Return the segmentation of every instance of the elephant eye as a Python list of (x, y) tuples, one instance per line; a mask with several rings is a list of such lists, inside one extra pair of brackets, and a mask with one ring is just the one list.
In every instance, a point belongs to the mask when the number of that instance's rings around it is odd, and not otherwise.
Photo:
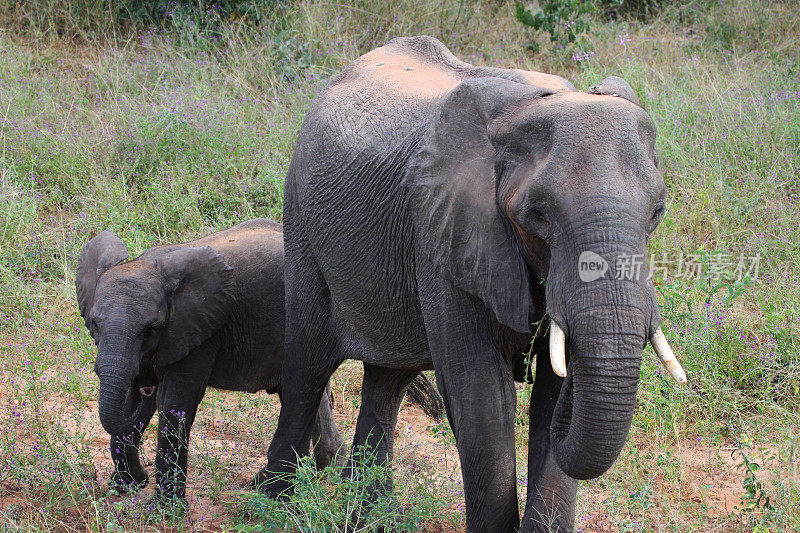
[(651, 220), (655, 221), (659, 219), (663, 214), (665, 210), (665, 206), (662, 204), (657, 207), (654, 211), (653, 215), (651, 216)]
[(545, 215), (543, 211), (536, 207), (528, 207), (528, 216), (532, 219), (541, 222), (545, 221)]
[(650, 225), (649, 232), (651, 233), (655, 230), (663, 215), (665, 211), (665, 205), (661, 204), (656, 207), (651, 217), (650, 221)]

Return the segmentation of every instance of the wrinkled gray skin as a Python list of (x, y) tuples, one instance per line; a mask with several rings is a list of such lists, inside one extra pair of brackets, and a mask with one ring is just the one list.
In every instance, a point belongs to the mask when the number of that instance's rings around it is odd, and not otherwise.
[[(110, 231), (103, 232), (85, 245), (78, 265), (76, 283), (80, 311), (98, 347), (95, 370), (99, 377), (99, 414), (103, 427), (111, 436), (111, 454), (115, 468), (110, 485), (123, 492), (140, 489), (148, 484), (148, 476), (140, 464), (138, 449), (142, 431), (158, 407), (159, 411), (155, 496), (159, 503), (185, 498), (187, 447), (192, 423), (207, 386), (228, 390), (281, 392), (284, 333), (284, 267), (281, 224), (258, 218), (189, 243), (154, 247), (128, 263), (126, 246)], [(312, 440), (318, 468), (335, 461), (342, 441), (331, 415), (331, 404), (327, 399), (315, 405), (314, 432), (305, 443), (305, 450)]]
[[(598, 477), (612, 465), (624, 444), (634, 409), (643, 346), (660, 321), (645, 265), (637, 280), (606, 278), (586, 283), (579, 279), (578, 258), (582, 251), (592, 250), (614, 266), (618, 258), (645, 253), (647, 239), (660, 220), (666, 191), (654, 154), (655, 129), (649, 114), (623, 96), (634, 92), (611, 83), (619, 96), (580, 93), (563, 78), (533, 72), (477, 67), (459, 61), (435, 38), (398, 38), (356, 60), (317, 97), (301, 129), (285, 185), (284, 226), (287, 275), (287, 337), (283, 405), (266, 466), (254, 479), (263, 491), (275, 495), (289, 488), (276, 473), (291, 471), (311, 430), (315, 409), (330, 375), (346, 356), (364, 361), (365, 375), (353, 449), (368, 442), (383, 460), (390, 458), (399, 397), (418, 370), (434, 368), (460, 454), (469, 531), (572, 531), (577, 480)], [(530, 411), (529, 494), (521, 524), (517, 509), (514, 438), (515, 379), (526, 379), (523, 355), (532, 344), (537, 363)], [(547, 331), (551, 320), (560, 325), (567, 337), (568, 378), (558, 378), (550, 368)]]

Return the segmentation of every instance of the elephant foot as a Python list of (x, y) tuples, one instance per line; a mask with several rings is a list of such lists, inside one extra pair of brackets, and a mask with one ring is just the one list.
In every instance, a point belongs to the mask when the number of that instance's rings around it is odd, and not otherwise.
[(115, 470), (109, 480), (109, 488), (120, 494), (130, 494), (138, 492), (146, 487), (149, 482), (149, 477), (139, 465), (138, 469), (132, 469), (132, 471), (123, 471)]
[(536, 495), (529, 496), (532, 500), (523, 518), (520, 529), (520, 533), (572, 533), (574, 529), (575, 503), (574, 497), (566, 499), (545, 491), (546, 498)]
[(256, 489), (259, 493), (266, 495), (271, 498), (281, 500), (288, 500), (291, 496), (293, 492), (293, 487), (291, 480), (293, 473), (277, 473), (268, 471), (266, 466), (254, 476), (250, 484), (250, 488)]
[[(349, 520), (353, 525), (353, 531), (367, 531), (378, 533), (408, 530), (409, 524), (407, 519), (410, 515), (405, 507), (399, 501), (394, 493), (384, 494), (367, 492), (366, 499), (361, 505), (356, 505), (349, 516)], [(376, 515), (383, 515), (390, 520), (389, 524), (382, 526), (373, 525)]]
[(349, 458), (348, 448), (346, 444), (340, 442), (339, 446), (331, 446), (323, 449), (319, 446), (314, 448), (314, 456), (316, 468), (322, 470), (330, 466), (339, 467), (343, 467), (346, 465)]
[(533, 533), (574, 533), (574, 524), (568, 521), (560, 522), (558, 520), (551, 517), (545, 517), (537, 519), (524, 521), (519, 531), (522, 533), (534, 532)]
[(338, 467), (345, 467), (349, 459), (350, 454), (348, 448), (346, 444), (342, 443), (338, 448), (334, 457), (332, 464)]

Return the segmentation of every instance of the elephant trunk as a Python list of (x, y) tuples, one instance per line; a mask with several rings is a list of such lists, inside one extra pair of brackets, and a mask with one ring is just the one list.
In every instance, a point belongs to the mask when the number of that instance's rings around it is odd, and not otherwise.
[(630, 427), (635, 406), (642, 352), (644, 340), (640, 335), (630, 332), (618, 332), (607, 336), (576, 333), (577, 339), (571, 343), (571, 361), (566, 380), (557, 403), (551, 426), (551, 438), (556, 459), (563, 472), (576, 479), (590, 479), (601, 475), (614, 463), (624, 444)]
[[(590, 281), (571, 279), (564, 284), (555, 282), (547, 289), (558, 290), (561, 302), (565, 301), (564, 295), (569, 295), (569, 305), (555, 309), (550, 314), (554, 321), (568, 333), (566, 339), (569, 357), (565, 380), (552, 419), (550, 435), (556, 461), (565, 473), (574, 479), (590, 479), (601, 475), (614, 463), (626, 441), (635, 407), (643, 348), (652, 328), (655, 312), (655, 296), (650, 283), (643, 279), (618, 279), (612, 274)], [(559, 373), (558, 365), (554, 362), (554, 370)], [(552, 328), (559, 337), (558, 328)]]
[(129, 436), (133, 430), (142, 430), (135, 426), (141, 412), (148, 407), (148, 402), (155, 399), (149, 398), (145, 400), (134, 385), (134, 378), (137, 372), (139, 360), (139, 343), (134, 340), (123, 337), (111, 337), (101, 344), (98, 353), (96, 369), (100, 381), (99, 388), (99, 415), (102, 426), (111, 435), (121, 437)]

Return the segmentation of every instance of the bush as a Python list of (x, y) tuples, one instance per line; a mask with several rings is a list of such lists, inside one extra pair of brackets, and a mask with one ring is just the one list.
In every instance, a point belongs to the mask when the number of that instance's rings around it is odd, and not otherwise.
[(575, 42), (577, 37), (589, 30), (589, 23), (584, 17), (595, 8), (591, 0), (544, 0), (541, 4), (541, 9), (534, 14), (530, 13), (519, 0), (515, 0), (515, 17), (523, 24), (538, 30), (544, 30), (549, 33), (551, 42), (562, 47)]
[(608, 19), (616, 19), (620, 17), (630, 17), (645, 20), (651, 18), (657, 14), (665, 7), (670, 4), (679, 3), (672, 0), (599, 0), (598, 3), (600, 9)]

